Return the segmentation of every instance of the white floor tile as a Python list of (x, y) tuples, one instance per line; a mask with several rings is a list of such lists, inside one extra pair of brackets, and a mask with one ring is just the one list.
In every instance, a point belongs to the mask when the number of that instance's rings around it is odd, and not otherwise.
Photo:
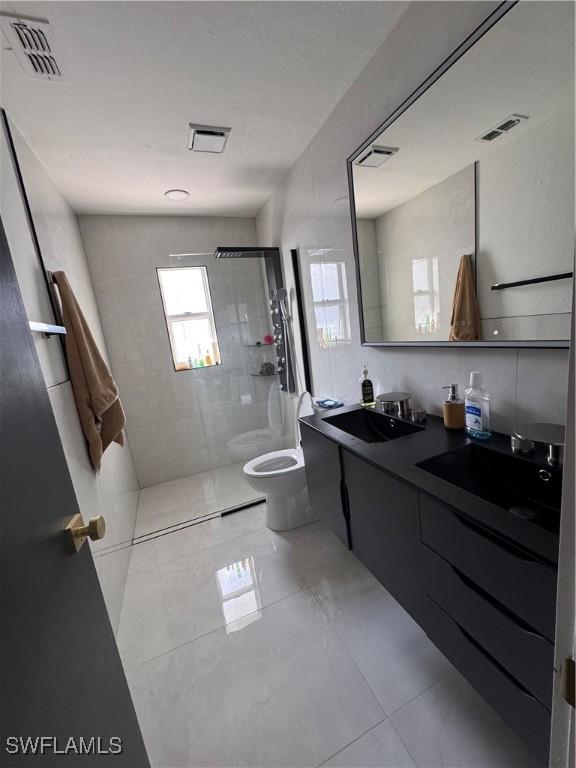
[[(322, 522), (279, 534), (265, 528), (265, 503), (228, 516), (216, 518), (133, 546), (118, 638), (143, 733), (153, 766), (320, 766), (402, 768), (416, 765), (431, 768), (536, 768), (537, 762), (504, 723), (448, 663), (405, 612)], [(163, 520), (170, 520), (195, 493), (209, 495), (210, 482), (197, 476), (146, 490), (144, 505), (149, 524), (157, 507)], [(220, 475), (219, 499), (234, 498), (234, 468)]]
[(447, 677), (391, 716), (391, 722), (418, 765), (427, 768), (541, 768), (540, 764), (494, 711), (455, 670)]
[(383, 719), (384, 713), (309, 592), (305, 590), (261, 611), (259, 618), (233, 632), (221, 629), (129, 671), (129, 681), (150, 758), (154, 766), (317, 766)]
[(399, 737), (388, 720), (386, 720), (375, 727), (322, 765), (331, 768), (413, 768), (415, 764)]
[(148, 569), (154, 565), (158, 565), (185, 555), (193, 555), (215, 545), (265, 527), (266, 504), (260, 504), (223, 517), (218, 517), (139, 543), (132, 547), (132, 555), (130, 561), (130, 573)]
[(359, 565), (339, 575), (322, 581), (312, 588), (314, 595), (386, 712), (390, 714), (448, 674), (453, 668), (431, 642), (420, 628), (368, 571)]
[[(306, 583), (286, 553), (265, 527), (253, 532), (158, 564), (151, 563), (145, 568), (146, 552), (155, 542), (135, 544), (141, 564), (140, 569), (129, 574), (125, 590), (123, 607), (118, 636), (118, 643), (125, 666), (129, 667), (168, 651), (218, 628), (249, 616), (267, 606), (306, 587)], [(176, 544), (182, 532), (175, 532), (164, 537)]]
[(243, 462), (192, 475), (176, 480), (142, 489), (140, 493), (140, 498), (134, 536), (139, 537), (181, 523), (258, 499), (261, 495), (252, 489), (244, 479), (242, 468)]
[(349, 551), (323, 522), (318, 522), (306, 526), (288, 531), (277, 533), (278, 538), (285, 542), (291, 557), (310, 586), (325, 578), (337, 576), (346, 570), (355, 567), (358, 563), (357, 558)]

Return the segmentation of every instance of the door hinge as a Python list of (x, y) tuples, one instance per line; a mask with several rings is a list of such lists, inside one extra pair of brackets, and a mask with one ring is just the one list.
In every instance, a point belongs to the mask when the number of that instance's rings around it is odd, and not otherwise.
[(563, 698), (574, 708), (576, 708), (576, 702), (575, 689), (576, 685), (575, 672), (576, 667), (575, 660), (571, 658), (566, 658), (563, 662), (560, 673)]

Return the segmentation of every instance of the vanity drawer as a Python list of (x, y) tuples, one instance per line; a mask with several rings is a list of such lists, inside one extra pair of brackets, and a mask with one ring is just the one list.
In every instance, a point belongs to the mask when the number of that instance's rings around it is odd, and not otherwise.
[(494, 600), (467, 577), (425, 546), (424, 570), (427, 594), (499, 663), (549, 709), (551, 708), (553, 676), (554, 645)]
[(547, 765), (550, 733), (550, 713), (538, 700), (507, 672), (455, 621), (429, 597), (427, 632), (430, 638), (478, 692), (495, 710), (533, 751), (543, 764)]
[(421, 540), (488, 593), (549, 640), (554, 642), (556, 589), (557, 572), (555, 568), (544, 563), (507, 540), (483, 528), (476, 522), (431, 497), (421, 494)]

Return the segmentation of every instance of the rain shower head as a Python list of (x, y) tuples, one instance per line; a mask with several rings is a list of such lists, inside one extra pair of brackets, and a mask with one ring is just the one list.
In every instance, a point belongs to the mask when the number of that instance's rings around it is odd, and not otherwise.
[(218, 246), (214, 253), (215, 258), (259, 258), (267, 256), (279, 255), (279, 249), (274, 247), (244, 246), (232, 247), (234, 246)]

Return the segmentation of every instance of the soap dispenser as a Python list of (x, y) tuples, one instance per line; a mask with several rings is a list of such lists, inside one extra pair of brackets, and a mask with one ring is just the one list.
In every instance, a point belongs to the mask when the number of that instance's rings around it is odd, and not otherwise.
[(368, 371), (367, 364), (364, 364), (362, 374), (359, 381), (361, 388), (361, 405), (368, 407), (374, 407), (375, 403), (374, 392), (372, 381), (368, 377)]
[(459, 399), (458, 394), (458, 384), (451, 384), (441, 388), (450, 390), (448, 397), (443, 403), (443, 413), (444, 425), (446, 429), (455, 430), (465, 429), (465, 404), (463, 400)]

